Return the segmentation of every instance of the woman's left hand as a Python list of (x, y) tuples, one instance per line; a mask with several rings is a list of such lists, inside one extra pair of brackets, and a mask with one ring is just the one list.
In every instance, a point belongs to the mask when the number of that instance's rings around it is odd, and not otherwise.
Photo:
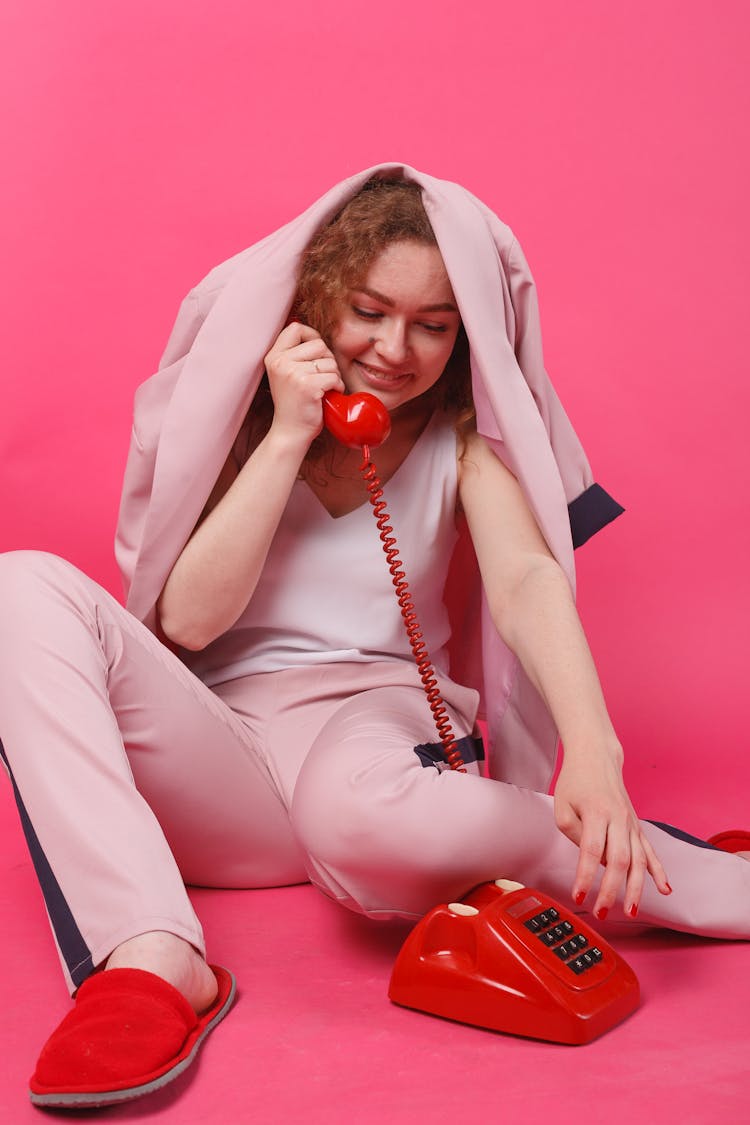
[(622, 753), (608, 751), (582, 756), (566, 755), (555, 787), (554, 802), (556, 822), (560, 830), (580, 848), (580, 856), (572, 891), (574, 900), (580, 905), (593, 886), (600, 864), (605, 867), (593, 909), (596, 916), (602, 921), (624, 887), (623, 905), (625, 912), (632, 917), (636, 916), (645, 879), (648, 873), (662, 895), (671, 893), (663, 867), (642, 829), (622, 779)]

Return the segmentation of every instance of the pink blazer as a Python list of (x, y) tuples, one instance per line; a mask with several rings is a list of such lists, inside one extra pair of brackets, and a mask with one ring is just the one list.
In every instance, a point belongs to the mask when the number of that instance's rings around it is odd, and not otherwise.
[[(263, 372), (263, 358), (285, 322), (294, 296), (296, 272), (301, 254), (311, 238), (373, 174), (414, 180), (422, 186), (424, 202), (449, 275), (470, 343), (473, 389), (478, 429), (519, 480), (546, 540), (574, 588), (573, 548), (623, 511), (593, 480), (586, 456), (545, 371), (535, 286), (522, 251), (511, 230), (463, 187), (396, 163), (372, 167), (333, 187), (298, 218), (212, 270), (184, 299), (157, 373), (138, 388), (116, 539), (116, 556), (124, 579), (128, 609), (153, 630), (156, 624), (155, 603), (176, 558), (189, 537), (248, 410)], [(488, 760), (492, 777), (544, 791), (549, 787), (557, 751), (557, 733), (545, 705), (491, 623), (470, 542), (465, 534), (456, 550), (447, 596), (453, 624), (451, 675), (455, 680), (479, 689), (489, 732)]]

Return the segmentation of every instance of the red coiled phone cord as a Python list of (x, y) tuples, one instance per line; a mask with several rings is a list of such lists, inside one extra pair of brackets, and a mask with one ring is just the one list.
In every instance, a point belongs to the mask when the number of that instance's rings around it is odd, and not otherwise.
[(359, 468), (363, 476), (379, 531), (407, 634), (432, 714), (450, 769), (466, 774), (465, 764), (458, 749), (450, 721), (440, 693), (432, 664), (424, 642), (401, 562), (383, 496), (382, 486), (371, 458), (369, 445), (362, 445), (363, 461)]

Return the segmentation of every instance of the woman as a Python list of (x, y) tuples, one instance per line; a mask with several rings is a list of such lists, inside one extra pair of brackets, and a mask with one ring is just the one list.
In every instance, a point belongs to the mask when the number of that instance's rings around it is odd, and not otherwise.
[[(2, 738), (23, 821), (76, 1007), (45, 1046), (32, 1081), (32, 1100), (45, 1105), (104, 1104), (153, 1090), (179, 1073), (233, 999), (231, 975), (206, 963), (202, 933), (183, 884), (258, 887), (310, 880), (343, 904), (376, 917), (413, 917), (489, 878), (507, 875), (589, 907), (600, 920), (617, 904), (629, 918), (717, 936), (750, 936), (750, 870), (742, 860), (672, 830), (638, 821), (622, 781), (622, 755), (573, 603), (572, 547), (621, 511), (591, 479), (586, 459), (544, 373), (531, 278), (512, 234), (463, 189), (387, 164), (338, 186), (296, 222), (213, 272), (185, 303), (159, 373), (140, 389), (118, 533), (118, 556), (128, 588), (128, 612), (67, 562), (23, 551), (3, 558), (3, 651), (13, 654), (1, 680)], [(375, 394), (390, 412), (393, 431), (375, 455), (423, 630), (468, 772), (446, 771), (359, 474), (361, 452), (339, 446), (322, 428), (322, 398), (328, 391)], [(464, 597), (461, 628), (452, 633), (442, 593), (468, 530), (486, 596), (484, 619)], [(475, 727), (482, 671), (492, 778), (480, 777)], [(545, 795), (558, 731), (566, 749), (554, 799)]]

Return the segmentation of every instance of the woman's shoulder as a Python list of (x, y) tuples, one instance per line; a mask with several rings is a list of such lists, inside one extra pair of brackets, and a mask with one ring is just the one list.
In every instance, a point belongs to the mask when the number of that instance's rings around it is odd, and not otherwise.
[(488, 441), (477, 429), (475, 418), (457, 427), (457, 451), (459, 471), (459, 488), (476, 487), (493, 491), (499, 488), (519, 488), (516, 477), (494, 450)]

